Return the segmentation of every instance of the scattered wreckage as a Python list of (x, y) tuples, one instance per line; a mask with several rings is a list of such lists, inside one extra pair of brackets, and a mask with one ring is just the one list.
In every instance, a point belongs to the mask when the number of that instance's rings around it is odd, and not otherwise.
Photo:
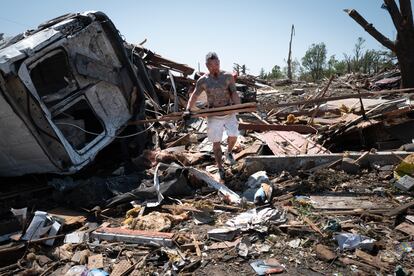
[[(108, 275), (184, 274), (262, 275), (284, 273), (289, 275), (326, 274), (390, 274), (407, 275), (414, 272), (414, 195), (413, 114), (411, 99), (412, 89), (396, 89), (398, 70), (374, 76), (349, 75), (325, 80), (320, 84), (281, 80), (269, 86), (253, 76), (238, 76), (239, 92), (256, 101), (217, 110), (204, 110), (202, 98), (189, 123), (179, 119), (196, 80), (188, 77), (195, 71), (186, 65), (169, 60), (141, 46), (123, 42), (109, 19), (100, 12), (64, 16), (41, 26), (27, 37), (0, 49), (1, 62), (2, 123), (7, 135), (2, 135), (2, 176), (54, 172), (40, 180), (34, 176), (1, 178), (7, 183), (0, 194), (2, 223), (0, 229), (0, 275), (34, 274), (49, 275)], [(223, 113), (239, 111), (240, 135), (236, 148), (236, 165), (227, 165), (225, 185), (219, 181), (211, 154), (212, 148), (205, 135), (206, 124), (202, 117)], [(132, 135), (145, 129), (148, 135), (127, 145), (129, 150), (139, 142), (146, 148), (120, 163), (109, 154), (106, 159), (117, 166), (94, 171), (93, 175), (69, 174), (82, 171), (102, 149), (123, 134), (123, 129), (133, 127)], [(53, 76), (54, 83), (46, 82), (45, 75)], [(58, 166), (52, 160), (68, 160)], [(38, 46), (26, 49), (29, 41)], [(90, 39), (91, 32), (100, 38)], [(41, 44), (37, 38), (45, 37)]]

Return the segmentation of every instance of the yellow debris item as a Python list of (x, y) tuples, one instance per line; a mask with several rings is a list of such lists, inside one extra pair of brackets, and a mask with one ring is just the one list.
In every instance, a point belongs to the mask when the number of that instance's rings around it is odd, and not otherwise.
[(394, 171), (394, 177), (398, 179), (404, 176), (404, 175), (408, 175), (413, 176), (414, 174), (414, 154), (410, 154), (412, 155), (407, 156), (396, 168)]
[(294, 116), (296, 115), (290, 114), (287, 116), (286, 123), (287, 124), (294, 124), (298, 122), (298, 119)]
[(126, 217), (127, 219), (133, 217), (131, 218), (136, 217), (137, 217), (141, 209), (141, 207), (134, 207), (134, 208), (127, 211), (126, 213)]

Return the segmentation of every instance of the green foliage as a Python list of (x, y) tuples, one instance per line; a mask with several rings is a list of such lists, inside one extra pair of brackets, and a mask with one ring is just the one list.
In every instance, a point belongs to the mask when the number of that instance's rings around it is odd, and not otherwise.
[(234, 63), (233, 65), (233, 69), (238, 75), (242, 74), (240, 75), (246, 75), (246, 71), (248, 70), (245, 64), (241, 65), (237, 64), (238, 63)]
[(264, 79), (265, 79), (267, 75), (266, 74), (264, 68), (261, 68), (259, 75), (259, 78)]
[(302, 65), (312, 78), (313, 81), (317, 81), (321, 79), (324, 75), (324, 71), (326, 66), (326, 56), (327, 52), (325, 44), (322, 42), (323, 43), (316, 44), (312, 44), (308, 50), (306, 51), (305, 55), (302, 59)]
[[(364, 50), (365, 39), (358, 37), (351, 54), (344, 53), (342, 59), (338, 59), (334, 54), (327, 58), (327, 47), (323, 42), (318, 44), (312, 44), (306, 52), (300, 63), (296, 58), (292, 63), (292, 71), (293, 79), (298, 79), (306, 81), (318, 81), (325, 77), (329, 77), (334, 74), (338, 76), (350, 73), (355, 73), (374, 74), (386, 68), (390, 68), (394, 66), (396, 58), (395, 54), (386, 49), (380, 50), (369, 49)], [(261, 69), (259, 77), (265, 79), (278, 79), (287, 76), (287, 67), (285, 66), (282, 71), (279, 65), (275, 65), (269, 73), (266, 73), (264, 69)], [(242, 68), (239, 65), (239, 70)]]
[(238, 75), (240, 75), (240, 65), (236, 63), (235, 64), (234, 62), (233, 69), (237, 74)]
[(280, 66), (276, 65), (272, 68), (271, 72), (270, 72), (267, 74), (266, 79), (279, 79), (283, 77), (284, 77), (284, 76), (281, 70)]
[(348, 54), (344, 53), (342, 60), (337, 59), (335, 55), (330, 56), (326, 62), (327, 49), (324, 43), (312, 44), (307, 51), (302, 59), (302, 67), (299, 74), (299, 79), (307, 81), (318, 81), (324, 77), (328, 77), (332, 75), (343, 75), (349, 73), (356, 73), (373, 74), (377, 73), (385, 68), (389, 68), (393, 66), (396, 58), (392, 52), (386, 49), (384, 50), (377, 50), (369, 49), (364, 51), (365, 40), (359, 36), (355, 44), (352, 54)]
[[(300, 69), (301, 65), (299, 61), (296, 59), (292, 61), (291, 60), (291, 65), (292, 79), (298, 79), (300, 76)], [(283, 66), (282, 72), (283, 76), (287, 76), (288, 74), (288, 68), (287, 64), (284, 68)]]

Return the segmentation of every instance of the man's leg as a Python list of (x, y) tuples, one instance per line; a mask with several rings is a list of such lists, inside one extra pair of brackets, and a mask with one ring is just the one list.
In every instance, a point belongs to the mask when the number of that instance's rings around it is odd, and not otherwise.
[(227, 142), (228, 144), (228, 149), (227, 147), (228, 152), (232, 152), (232, 150), (235, 145), (237, 141), (237, 136), (228, 136)]
[(224, 124), (222, 120), (213, 117), (209, 117), (207, 123), (207, 134), (209, 139), (213, 144), (213, 150), (215, 161), (216, 159), (217, 166), (219, 170), (219, 174), (221, 179), (224, 180), (225, 176), (225, 172), (223, 167), (222, 160), (221, 141), (224, 128)]
[(222, 160), (222, 154), (220, 142), (214, 142), (213, 145), (213, 149), (214, 155), (217, 165), (219, 169), (223, 169)]
[(225, 126), (228, 137), (227, 142), (228, 145), (227, 150), (225, 154), (228, 161), (229, 161), (230, 165), (234, 165), (235, 161), (232, 151), (237, 141), (238, 131), (238, 122), (237, 118), (235, 114), (232, 114), (226, 121)]

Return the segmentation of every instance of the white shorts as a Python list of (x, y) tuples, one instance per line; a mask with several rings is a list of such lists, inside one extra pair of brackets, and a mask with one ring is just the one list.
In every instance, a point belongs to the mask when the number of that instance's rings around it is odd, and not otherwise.
[(237, 137), (239, 133), (238, 130), (238, 121), (235, 113), (223, 116), (212, 116), (207, 118), (207, 132), (208, 138), (210, 142), (221, 142), (224, 129), (226, 130), (227, 136), (232, 137)]

